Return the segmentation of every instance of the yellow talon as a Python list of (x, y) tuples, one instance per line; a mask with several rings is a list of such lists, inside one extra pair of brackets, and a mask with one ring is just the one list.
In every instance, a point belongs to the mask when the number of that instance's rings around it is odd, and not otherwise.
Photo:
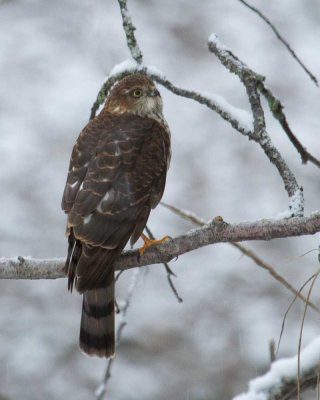
[(142, 233), (141, 237), (144, 242), (144, 244), (140, 249), (139, 247), (139, 252), (140, 256), (142, 256), (148, 248), (158, 244), (161, 244), (169, 240), (171, 240), (173, 239), (169, 236), (168, 235), (159, 240), (152, 240)]

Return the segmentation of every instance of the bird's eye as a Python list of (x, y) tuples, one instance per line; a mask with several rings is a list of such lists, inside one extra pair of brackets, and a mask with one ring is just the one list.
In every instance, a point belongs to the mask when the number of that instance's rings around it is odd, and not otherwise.
[(134, 97), (139, 98), (137, 97), (141, 97), (142, 93), (143, 92), (139, 89), (134, 89), (132, 93)]

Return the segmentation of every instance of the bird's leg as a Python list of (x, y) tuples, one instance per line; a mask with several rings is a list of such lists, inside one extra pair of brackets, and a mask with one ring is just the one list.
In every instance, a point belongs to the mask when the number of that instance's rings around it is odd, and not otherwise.
[(173, 239), (169, 236), (166, 236), (159, 240), (152, 240), (142, 233), (141, 236), (142, 240), (144, 241), (144, 245), (137, 251), (139, 251), (139, 255), (142, 256), (148, 248), (158, 244), (161, 244), (167, 241)]

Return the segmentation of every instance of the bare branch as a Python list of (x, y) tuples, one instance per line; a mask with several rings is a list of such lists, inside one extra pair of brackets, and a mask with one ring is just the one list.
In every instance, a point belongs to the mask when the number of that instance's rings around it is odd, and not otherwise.
[(291, 47), (288, 43), (280, 34), (273, 24), (271, 22), (263, 13), (253, 6), (249, 4), (244, 0), (239, 0), (239, 1), (254, 12), (262, 19), (268, 24), (275, 34), (278, 39), (283, 43), (292, 56), (299, 64), (308, 75), (313, 82), (318, 86), (319, 86), (318, 80), (317, 79), (304, 64), (295, 53)]
[[(253, 240), (269, 240), (279, 238), (285, 238), (297, 236), (310, 235), (320, 232), (320, 212), (316, 212), (308, 217), (298, 217), (287, 219), (288, 218), (270, 220), (266, 219), (252, 222), (245, 222), (234, 224), (229, 224), (218, 218), (200, 228), (192, 230), (160, 245), (152, 247), (146, 251), (138, 262), (138, 256), (139, 252), (136, 250), (125, 251), (115, 263), (115, 270), (124, 270), (136, 267), (167, 262), (187, 252), (206, 246), (210, 244), (232, 242), (237, 242)], [(54, 279), (64, 276), (64, 259), (33, 259), (20, 257), (20, 259), (14, 258), (0, 258), (0, 279)]]
[(307, 163), (308, 160), (318, 167), (320, 167), (320, 161), (317, 159), (305, 149), (301, 143), (294, 134), (291, 129), (288, 123), (285, 115), (283, 111), (283, 106), (279, 99), (276, 98), (266, 86), (262, 82), (258, 82), (258, 88), (261, 93), (266, 99), (268, 101), (269, 107), (275, 119), (277, 119), (281, 126), (296, 149), (299, 153), (301, 157), (303, 163)]
[[(277, 346), (275, 350), (274, 355), (275, 357), (273, 361), (275, 360), (278, 354), (281, 342), (282, 337), (284, 330), (286, 320), (290, 310), (298, 297), (300, 296), (296, 295), (292, 301), (290, 303), (285, 313), (283, 318), (282, 323), (281, 329)], [(315, 275), (312, 275), (311, 277), (307, 279), (307, 280), (299, 289), (298, 293), (301, 293), (305, 286), (313, 279)]]
[[(308, 307), (308, 305), (306, 302), (300, 328), (299, 340), (298, 351), (298, 358), (297, 367), (298, 371), (297, 376), (298, 374), (297, 385), (297, 400), (300, 400), (301, 388), (300, 384), (301, 378), (301, 357), (302, 337), (303, 329), (307, 311)], [(320, 269), (319, 269), (316, 273), (313, 278), (308, 292), (307, 299), (309, 300), (315, 283), (318, 277), (319, 277)]]
[(216, 35), (212, 34), (209, 38), (208, 42), (209, 50), (215, 54), (226, 68), (231, 72), (237, 75), (244, 85), (246, 89), (254, 120), (254, 131), (249, 138), (255, 141), (261, 146), (271, 163), (275, 165), (284, 183), (285, 188), (289, 196), (293, 202), (289, 206), (293, 215), (303, 215), (304, 203), (302, 190), (298, 185), (294, 175), (289, 168), (279, 152), (273, 144), (266, 130), (264, 114), (260, 101), (260, 97), (258, 91), (258, 84), (264, 81), (264, 78), (253, 71), (233, 54), (227, 47), (220, 43)]
[[(164, 265), (167, 275), (167, 279), (170, 287), (173, 293), (176, 298), (180, 303), (184, 301), (183, 300), (180, 296), (172, 280), (172, 277), (176, 277), (175, 273), (172, 271), (168, 264), (166, 262), (162, 264)], [(145, 230), (146, 230), (148, 235), (151, 240), (155, 240), (155, 238), (150, 229), (146, 225)]]
[[(298, 297), (307, 304), (314, 310), (319, 313), (320, 309), (312, 303), (301, 294), (300, 290), (295, 289), (288, 281), (275, 271), (275, 270), (270, 264), (263, 260), (255, 253), (251, 250), (239, 243), (231, 242), (230, 244), (239, 250), (245, 255), (253, 260), (256, 264), (269, 272), (271, 276), (293, 293), (295, 296), (295, 298)], [(194, 213), (180, 209), (174, 206), (161, 202), (162, 205), (183, 218), (199, 226), (205, 225), (205, 221), (201, 218), (197, 217)]]
[(259, 266), (267, 270), (273, 278), (274, 278), (289, 290), (296, 296), (302, 300), (314, 310), (319, 313), (320, 309), (302, 295), (300, 291), (294, 288), (286, 279), (276, 272), (274, 268), (268, 263), (263, 260), (256, 254), (249, 249), (238, 243), (232, 243), (230, 244), (239, 249), (242, 253), (249, 257)]

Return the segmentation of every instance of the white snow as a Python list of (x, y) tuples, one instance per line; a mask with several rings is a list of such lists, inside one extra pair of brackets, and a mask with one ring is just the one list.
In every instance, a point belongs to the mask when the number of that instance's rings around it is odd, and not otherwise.
[[(268, 398), (267, 394), (272, 390), (274, 393), (284, 380), (296, 380), (298, 372), (298, 356), (296, 355), (292, 357), (281, 359), (273, 363), (269, 371), (264, 375), (254, 379), (249, 382), (249, 388), (248, 392), (235, 397), (234, 400), (263, 400)], [(300, 353), (300, 375), (309, 371), (309, 370), (318, 368), (320, 360), (320, 337), (317, 337)]]
[(111, 71), (108, 77), (112, 77), (116, 75), (119, 75), (126, 72), (132, 72), (136, 71), (139, 67), (139, 66), (134, 60), (130, 59), (127, 59), (122, 62), (114, 66)]
[[(1, 189), (0, 204), (0, 256), (27, 254), (37, 258), (66, 258), (68, 244), (65, 235), (66, 216), (61, 210), (60, 204), (73, 145), (83, 127), (87, 124), (92, 104), (105, 78), (115, 65), (112, 73), (133, 72), (137, 66), (133, 61), (119, 62), (129, 57), (117, 1), (62, 1), (0, 1), (0, 73), (1, 79), (0, 102), (1, 161), (5, 167), (0, 170)], [(140, 282), (126, 317), (127, 323), (107, 390), (109, 399), (211, 399), (228, 400), (245, 388), (252, 371), (269, 369), (268, 341), (278, 335), (284, 313), (292, 297), (283, 287), (228, 244), (218, 244), (184, 255), (169, 265), (179, 276), (173, 280), (185, 302), (179, 305), (168, 287), (164, 267), (151, 266)], [(216, 93), (236, 107), (249, 110), (247, 97), (237, 78), (226, 71), (217, 58), (208, 52), (206, 41), (208, 34), (215, 30), (235, 55), (244, 60), (255, 70), (267, 77), (268, 85), (285, 104), (290, 126), (309, 150), (315, 153), (319, 151), (319, 91), (264, 24), (238, 2), (204, 0), (200, 2), (163, 0), (150, 2), (132, 1), (128, 5), (137, 29), (136, 34), (147, 64), (157, 65), (148, 72), (159, 74), (159, 67), (175, 85)], [(278, 173), (257, 144), (244, 138), (204, 105), (173, 95), (165, 89), (162, 94), (166, 118), (172, 133), (172, 158), (163, 200), (194, 213), (206, 221), (221, 214), (227, 222), (255, 220), (275, 214), (287, 205), (287, 196)], [(75, 387), (78, 400), (90, 399), (104, 374), (105, 360), (84, 357), (77, 348), (82, 298), (76, 292), (68, 293), (66, 279), (46, 281), (1, 281), (0, 350), (1, 397), (13, 399), (75, 398)], [(259, 2), (270, 19), (279, 21), (288, 41), (313, 71), (320, 71), (319, 43), (320, 25), (312, 12), (317, 6), (315, 1), (306, 4), (297, 0)], [(297, 288), (313, 273), (318, 264), (316, 251), (300, 258), (305, 251), (319, 247), (319, 234), (302, 237), (246, 244), (263, 258), (281, 268), (281, 273)], [(319, 208), (318, 171), (311, 165), (303, 166), (298, 154), (268, 112), (267, 123), (272, 139), (304, 188), (308, 213)], [(182, 235), (191, 225), (159, 205), (151, 214), (148, 224), (156, 237)], [(290, 313), (282, 342), (282, 354), (295, 354), (301, 319), (302, 302), (297, 300)], [(132, 270), (122, 274), (116, 285), (117, 299), (126, 299)], [(304, 337), (308, 341), (319, 332), (319, 319), (310, 315), (305, 324)], [(320, 290), (313, 290), (314, 304), (320, 304)]]
[(166, 76), (165, 75), (161, 70), (156, 67), (152, 65), (148, 65), (146, 68), (147, 72), (152, 75), (159, 77), (161, 79), (166, 80)]
[(299, 188), (294, 194), (294, 195), (289, 198), (289, 208), (282, 212), (278, 213), (275, 219), (289, 218), (293, 216), (301, 216), (304, 206), (304, 202), (303, 193)]
[(221, 50), (227, 51), (229, 50), (228, 47), (223, 44), (222, 43), (218, 37), (216, 33), (212, 33), (208, 38), (208, 43), (212, 43), (216, 45), (216, 47), (220, 49)]
[(225, 98), (219, 95), (206, 92), (200, 93), (200, 94), (210, 100), (214, 104), (215, 104), (231, 116), (231, 118), (235, 119), (239, 121), (239, 125), (246, 131), (253, 131), (253, 120), (252, 116), (248, 111), (237, 108), (229, 103)]

